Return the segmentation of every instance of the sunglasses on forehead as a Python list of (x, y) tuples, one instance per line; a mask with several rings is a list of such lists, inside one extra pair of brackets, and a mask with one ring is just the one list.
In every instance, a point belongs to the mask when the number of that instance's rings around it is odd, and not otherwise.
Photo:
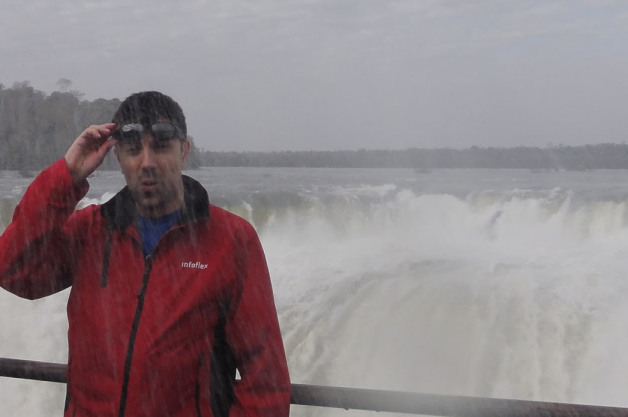
[(168, 141), (175, 138), (183, 140), (185, 136), (181, 129), (172, 123), (168, 122), (158, 122), (151, 125), (148, 129), (143, 125), (139, 123), (130, 123), (122, 125), (112, 133), (112, 138), (125, 142), (135, 142), (140, 141), (145, 131), (149, 131), (155, 140), (159, 142)]

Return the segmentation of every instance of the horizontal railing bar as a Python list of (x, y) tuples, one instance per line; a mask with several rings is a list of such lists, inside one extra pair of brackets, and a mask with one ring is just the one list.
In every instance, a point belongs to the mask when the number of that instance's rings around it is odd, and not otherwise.
[[(338, 387), (298, 384), (293, 383), (291, 403), (297, 405), (313, 406), (425, 415), (457, 417), (600, 417), (628, 417), (628, 408), (591, 405), (534, 401), (445, 395)], [(0, 376), (61, 383), (65, 382), (66, 365), (62, 364), (4, 358), (0, 358)]]
[(0, 376), (7, 377), (53, 382), (66, 383), (66, 378), (65, 374), (66, 370), (66, 365), (62, 364), (54, 363), (23, 360), (4, 358), (0, 358)]
[(628, 408), (610, 407), (603, 406), (505, 399), (415, 393), (411, 392), (387, 391), (338, 387), (292, 384), (292, 403), (302, 405), (391, 412), (398, 413), (459, 417), (572, 417), (584, 416), (591, 417), (628, 417)]

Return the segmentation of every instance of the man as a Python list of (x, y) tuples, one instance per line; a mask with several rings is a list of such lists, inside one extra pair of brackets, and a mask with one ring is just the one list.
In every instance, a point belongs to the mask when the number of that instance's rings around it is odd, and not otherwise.
[[(254, 228), (242, 219), (208, 203), (207, 193), (198, 182), (181, 174), (190, 148), (183, 111), (171, 98), (155, 91), (133, 94), (122, 103), (110, 123), (87, 128), (71, 146), (64, 157), (42, 172), (32, 183), (14, 213), (13, 220), (0, 238), (0, 286), (24, 298), (39, 298), (72, 286), (67, 308), (69, 346), (65, 416), (287, 416), (289, 412), (290, 381), (265, 258)], [(128, 185), (105, 204), (75, 210), (76, 203), (88, 192), (87, 178), (102, 162), (112, 147)], [(234, 379), (237, 368), (241, 379)]]

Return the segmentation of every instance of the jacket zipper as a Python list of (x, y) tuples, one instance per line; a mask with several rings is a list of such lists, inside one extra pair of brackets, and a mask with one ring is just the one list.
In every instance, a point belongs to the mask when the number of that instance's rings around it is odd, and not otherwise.
[(151, 256), (150, 255), (146, 257), (144, 273), (141, 287), (137, 295), (138, 299), (138, 302), (132, 326), (128, 344), (125, 362), (119, 412), (119, 417), (124, 417), (125, 413), (128, 390), (128, 387), (135, 341), (144, 304), (145, 295), (152, 264)]
[(200, 380), (200, 376), (202, 365), (202, 357), (199, 357), (198, 367), (197, 372), (197, 377), (195, 387), (195, 404), (197, 415), (199, 417), (203, 417), (203, 412), (202, 414), (200, 395), (201, 395), (200, 388), (200, 384), (201, 384)]

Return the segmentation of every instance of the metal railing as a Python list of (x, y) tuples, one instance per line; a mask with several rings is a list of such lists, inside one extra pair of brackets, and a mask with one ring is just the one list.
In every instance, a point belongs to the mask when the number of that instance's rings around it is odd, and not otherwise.
[[(474, 397), (443, 395), (337, 387), (299, 384), (292, 384), (292, 392), (291, 403), (297, 405), (327, 407), (437, 416), (466, 417), (601, 417), (628, 417), (628, 408), (591, 405)], [(0, 358), (0, 376), (25, 379), (64, 383), (66, 365), (53, 363)]]

